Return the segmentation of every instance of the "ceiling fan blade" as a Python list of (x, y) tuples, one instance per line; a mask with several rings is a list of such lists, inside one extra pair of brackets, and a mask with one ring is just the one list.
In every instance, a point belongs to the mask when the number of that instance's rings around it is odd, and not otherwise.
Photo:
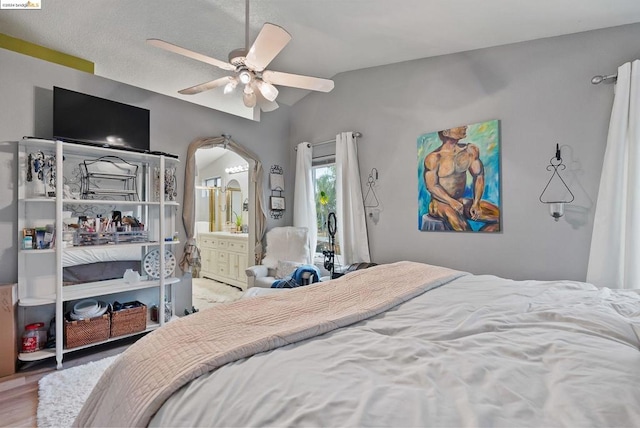
[(147, 39), (147, 43), (159, 48), (175, 53), (212, 65), (225, 70), (234, 71), (236, 67), (229, 63), (195, 52), (159, 39)]
[(265, 23), (253, 44), (246, 55), (245, 64), (251, 69), (259, 72), (265, 69), (268, 65), (288, 43), (291, 39), (291, 35), (281, 27), (270, 23)]
[(317, 91), (326, 92), (330, 92), (334, 87), (334, 83), (332, 80), (293, 74), (267, 70), (262, 73), (262, 79), (266, 82), (271, 84), (291, 87)]
[(230, 76), (226, 76), (221, 78), (217, 79), (178, 91), (180, 94), (187, 95), (191, 95), (203, 92), (204, 91), (216, 88), (227, 84), (233, 82), (234, 78)]

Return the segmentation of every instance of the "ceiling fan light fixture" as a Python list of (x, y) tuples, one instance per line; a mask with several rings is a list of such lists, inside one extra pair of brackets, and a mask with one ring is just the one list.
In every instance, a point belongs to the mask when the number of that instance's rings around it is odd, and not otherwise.
[(271, 84), (257, 79), (256, 84), (260, 92), (265, 99), (269, 101), (274, 101), (277, 97), (279, 92), (277, 88)]
[(244, 70), (239, 73), (238, 77), (241, 83), (245, 84), (245, 85), (251, 82), (252, 78), (252, 74), (248, 71), (246, 70)]
[(225, 94), (231, 94), (240, 83), (244, 86), (243, 99), (245, 106), (252, 108), (257, 106), (263, 111), (272, 111), (279, 107), (275, 100), (280, 92), (274, 85), (314, 91), (329, 92), (335, 87), (332, 80), (275, 71), (266, 69), (272, 61), (292, 39), (291, 35), (283, 28), (278, 25), (270, 23), (265, 23), (250, 47), (249, 44), (249, 0), (245, 0), (245, 46), (229, 53), (229, 62), (225, 62), (181, 47), (158, 39), (147, 39), (148, 43), (159, 48), (199, 61), (209, 64), (226, 71), (233, 71), (235, 75), (220, 78), (178, 91), (182, 95), (192, 95), (223, 86)]
[(233, 92), (237, 86), (238, 82), (236, 79), (232, 79), (230, 82), (225, 85), (224, 90), (224, 94), (229, 94)]
[(251, 108), (255, 107), (257, 99), (256, 96), (255, 91), (254, 93), (252, 89), (251, 92), (247, 92), (246, 87), (243, 96), (243, 101), (245, 106), (249, 108)]

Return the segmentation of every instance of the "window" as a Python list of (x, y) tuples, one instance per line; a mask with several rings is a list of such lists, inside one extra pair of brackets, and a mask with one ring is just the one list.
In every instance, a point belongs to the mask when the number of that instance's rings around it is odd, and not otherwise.
[(204, 185), (207, 187), (221, 187), (222, 185), (222, 180), (220, 176), (212, 178), (206, 179), (205, 178)]
[[(336, 211), (336, 193), (335, 189), (336, 177), (336, 171), (335, 164), (325, 164), (320, 166), (315, 166), (312, 171), (314, 184), (318, 234), (317, 239), (316, 252), (321, 254), (325, 250), (330, 250), (329, 235), (327, 225), (328, 213)], [(335, 252), (338, 253), (337, 245)]]
[[(222, 185), (222, 180), (220, 176), (216, 177), (210, 178), (203, 180), (203, 186), (207, 188), (217, 187), (221, 187)], [(209, 193), (207, 189), (203, 190), (203, 197), (208, 197)]]

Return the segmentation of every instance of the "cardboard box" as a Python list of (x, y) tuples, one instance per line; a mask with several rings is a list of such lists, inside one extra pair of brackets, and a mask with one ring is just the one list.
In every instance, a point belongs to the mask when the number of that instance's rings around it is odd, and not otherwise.
[(0, 377), (11, 375), (15, 373), (17, 358), (17, 341), (16, 320), (17, 312), (16, 308), (17, 304), (17, 284), (9, 284), (7, 285), (0, 285)]

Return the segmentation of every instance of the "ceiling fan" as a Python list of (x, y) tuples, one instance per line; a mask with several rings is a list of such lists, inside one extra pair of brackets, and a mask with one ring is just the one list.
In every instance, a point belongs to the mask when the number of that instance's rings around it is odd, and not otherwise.
[(238, 85), (244, 85), (243, 92), (243, 102), (246, 107), (252, 108), (257, 105), (264, 111), (272, 111), (279, 107), (275, 100), (278, 95), (278, 90), (275, 85), (325, 92), (331, 91), (335, 85), (332, 80), (268, 70), (266, 68), (288, 43), (291, 39), (291, 35), (280, 26), (266, 22), (251, 47), (248, 46), (249, 32), (249, 0), (246, 0), (245, 15), (245, 48), (235, 49), (229, 55), (229, 62), (225, 62), (181, 47), (159, 39), (146, 39), (149, 44), (214, 66), (227, 71), (235, 71), (234, 76), (227, 76), (203, 83), (178, 91), (180, 94), (191, 95), (223, 86), (225, 94), (232, 93)]

